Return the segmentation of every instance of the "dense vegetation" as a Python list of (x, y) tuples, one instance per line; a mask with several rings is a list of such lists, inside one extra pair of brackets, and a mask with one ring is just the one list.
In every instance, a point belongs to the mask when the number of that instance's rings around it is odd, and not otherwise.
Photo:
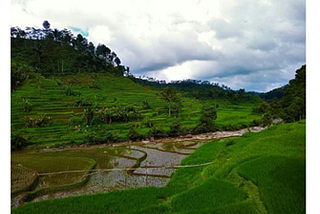
[(153, 89), (162, 89), (168, 86), (172, 87), (182, 92), (186, 92), (187, 96), (190, 97), (203, 100), (210, 99), (214, 100), (217, 99), (222, 98), (230, 100), (232, 103), (236, 104), (244, 100), (250, 102), (254, 101), (258, 95), (254, 93), (250, 92), (246, 92), (245, 89), (241, 89), (234, 91), (229, 87), (223, 84), (220, 87), (219, 83), (212, 83), (208, 81), (194, 80), (190, 79), (178, 81), (173, 81), (169, 82), (161, 81), (148, 77), (142, 77), (138, 78), (133, 76), (129, 74), (128, 77), (138, 84), (149, 87)]
[(119, 57), (104, 44), (100, 44), (96, 47), (80, 34), (75, 37), (69, 30), (50, 29), (50, 22), (44, 21), (42, 29), (30, 28), (23, 30), (17, 27), (11, 27), (12, 44), (11, 49), (11, 86), (12, 150), (20, 149), (32, 145), (36, 147), (56, 146), (85, 143), (90, 144), (96, 144), (129, 140), (146, 139), (152, 137), (158, 138), (162, 137), (219, 130), (233, 130), (243, 128), (261, 123), (260, 116), (251, 113), (251, 108), (262, 101), (259, 97), (244, 90), (234, 91), (226, 86), (206, 81), (189, 80), (167, 83), (152, 80), (148, 81), (135, 78), (129, 71), (129, 67), (121, 65)]
[(274, 99), (276, 98), (277, 99), (281, 99), (283, 96), (285, 92), (288, 85), (284, 85), (286, 86), (283, 86), (279, 88), (274, 89), (268, 92), (259, 94), (261, 98), (262, 98), (268, 102), (270, 102)]
[(61, 30), (57, 29), (50, 29), (50, 23), (47, 21), (43, 21), (43, 29), (38, 29), (31, 27), (27, 27), (24, 31), (18, 27), (11, 27), (11, 57), (13, 64), (12, 68), (15, 72), (20, 68), (16, 66), (31, 66), (34, 70), (43, 74), (64, 73), (95, 72), (106, 73), (111, 73), (122, 76), (125, 71), (130, 69), (122, 65), (120, 59), (115, 52), (102, 43), (96, 46), (80, 34), (74, 36), (70, 30), (66, 29)]
[[(287, 122), (293, 122), (301, 120), (306, 118), (306, 65), (304, 65), (296, 71), (295, 79), (290, 80), (288, 85), (278, 89), (272, 91), (265, 94), (265, 99), (270, 102), (263, 102), (263, 103), (253, 109), (253, 113), (263, 115), (266, 124), (270, 124), (272, 118), (281, 118)], [(270, 97), (272, 100), (270, 101)]]
[(246, 133), (244, 137), (210, 142), (197, 149), (196, 152), (184, 159), (181, 164), (185, 165), (206, 163), (212, 161), (212, 164), (202, 167), (178, 169), (167, 186), (162, 188), (150, 187), (100, 194), (49, 200), (35, 203), (27, 203), (21, 207), (13, 209), (12, 213), (61, 213), (62, 209), (64, 213), (214, 213), (218, 214), (231, 213), (241, 213), (245, 214), (252, 213), (305, 213), (305, 168), (305, 120), (301, 122), (274, 126), (259, 133)]
[[(84, 169), (85, 173), (77, 173), (70, 176), (58, 175), (53, 180), (58, 185), (67, 181), (67, 186), (83, 185), (88, 178), (87, 172), (97, 164), (108, 168), (105, 152), (111, 153), (106, 146), (85, 156), (80, 150), (60, 151), (65, 154), (57, 165), (53, 160), (56, 154), (52, 152), (52, 156), (15, 152), (26, 148), (33, 149), (83, 144), (106, 144), (112, 142), (158, 138), (209, 132), (219, 130), (234, 130), (256, 125), (270, 125), (275, 118), (281, 118), (286, 122), (297, 122), (295, 123), (273, 126), (260, 133), (248, 133), (244, 137), (210, 142), (201, 147), (194, 153), (183, 160), (182, 165), (212, 163), (202, 167), (178, 169), (167, 186), (162, 188), (151, 187), (93, 195), (43, 201), (38, 203), (28, 203), (21, 207), (14, 209), (11, 213), (103, 213), (305, 213), (305, 140), (306, 94), (306, 66), (302, 66), (296, 73), (295, 79), (290, 81), (288, 85), (264, 94), (249, 93), (242, 89), (235, 91), (226, 86), (206, 81), (186, 80), (167, 83), (150, 78), (146, 80), (134, 77), (127, 66), (122, 65), (119, 57), (104, 44), (100, 44), (96, 47), (80, 34), (75, 37), (69, 30), (50, 29), (50, 23), (44, 20), (43, 29), (29, 28), (22, 30), (17, 27), (11, 28), (11, 61), (11, 142), (13, 179), (29, 178), (13, 187), (15, 193), (24, 191), (36, 181), (35, 171), (45, 173), (61, 170), (61, 166), (72, 170)], [(44, 188), (33, 192), (29, 195), (37, 196), (38, 192), (52, 190)], [(27, 167), (20, 167), (22, 162)]]
[[(254, 125), (253, 121), (259, 121), (262, 116), (251, 114), (252, 108), (261, 101), (258, 97), (251, 101), (241, 100), (236, 104), (225, 98), (199, 100), (188, 96), (187, 92), (177, 92), (174, 102), (169, 102), (163, 99), (159, 90), (154, 90), (140, 85), (125, 77), (120, 77), (109, 74), (89, 73), (44, 76), (38, 73), (29, 73), (28, 79), (11, 94), (11, 105), (12, 132), (26, 139), (29, 145), (40, 147), (99, 142), (123, 141), (128, 139), (130, 128), (139, 134), (139, 138), (161, 137), (201, 132), (201, 129), (196, 128), (200, 122), (201, 115), (206, 114), (204, 109), (211, 106), (215, 109), (217, 116), (211, 117), (212, 121), (208, 123), (211, 127), (205, 128), (209, 130), (232, 130), (244, 128)], [(92, 141), (87, 137), (96, 136)], [(174, 125), (175, 120), (181, 122)], [(179, 131), (170, 130), (179, 128)]]

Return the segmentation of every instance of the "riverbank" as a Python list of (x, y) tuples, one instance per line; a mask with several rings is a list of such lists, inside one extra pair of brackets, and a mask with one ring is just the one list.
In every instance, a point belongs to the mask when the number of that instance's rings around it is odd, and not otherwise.
[[(38, 175), (35, 183), (31, 186), (23, 186), (23, 188), (28, 189), (33, 196), (32, 198), (25, 196), (25, 192), (19, 195), (12, 200), (12, 206), (15, 207), (21, 205), (25, 199), (36, 201), (52, 198), (56, 198), (67, 197), (73, 195), (81, 195), (112, 191), (116, 190), (149, 186), (155, 186), (160, 187), (166, 185), (175, 170), (167, 167), (178, 166), (183, 158), (191, 154), (205, 142), (230, 137), (239, 137), (248, 132), (258, 132), (264, 129), (263, 127), (253, 127), (251, 128), (234, 131), (224, 131), (195, 135), (189, 135), (172, 138), (166, 138), (149, 141), (127, 142), (109, 145), (105, 144), (101, 145), (82, 145), (78, 147), (48, 148), (30, 151), (16, 152), (12, 154), (12, 159), (13, 167), (17, 168), (22, 167), (35, 171)], [(87, 158), (95, 163), (94, 173), (83, 168), (78, 164), (73, 164), (73, 160), (87, 162)], [(48, 161), (53, 164), (63, 162), (72, 166), (66, 168), (49, 165), (45, 166), (41, 165)], [(29, 176), (18, 174), (16, 182), (23, 183), (25, 179), (29, 179)], [(81, 177), (87, 173), (87, 180), (84, 184)], [(64, 174), (67, 178), (62, 178)]]
[(246, 133), (244, 137), (225, 139), (204, 144), (193, 153), (182, 160), (181, 165), (199, 164), (213, 162), (206, 166), (194, 168), (183, 168), (176, 171), (166, 186), (141, 188), (106, 193), (63, 198), (25, 204), (21, 207), (14, 209), (12, 213), (32, 213), (36, 210), (42, 213), (58, 213), (62, 210), (69, 213), (171, 213), (244, 213), (305, 213), (305, 122), (303, 122), (273, 126), (258, 133)]

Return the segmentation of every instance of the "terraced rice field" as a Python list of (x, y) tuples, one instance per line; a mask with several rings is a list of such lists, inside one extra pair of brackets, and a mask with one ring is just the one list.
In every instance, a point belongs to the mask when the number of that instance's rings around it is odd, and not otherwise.
[[(167, 116), (166, 102), (160, 99), (159, 95), (160, 91), (144, 87), (124, 77), (117, 77), (106, 74), (93, 74), (87, 73), (59, 76), (50, 76), (46, 77), (36, 73), (31, 75), (30, 79), (24, 82), (24, 84), (11, 94), (11, 128), (13, 133), (18, 133), (27, 138), (31, 147), (35, 148), (56, 147), (69, 144), (80, 144), (84, 142), (85, 137), (93, 133), (100, 137), (105, 137), (107, 132), (114, 134), (120, 140), (125, 141), (130, 128), (133, 125), (137, 127), (137, 132), (147, 137), (149, 129), (145, 124), (148, 118), (154, 125), (162, 128), (167, 132), (174, 118)], [(253, 120), (259, 120), (261, 116), (250, 114), (255, 103), (241, 103), (233, 104), (226, 100), (218, 100), (219, 107), (217, 112), (218, 116), (217, 123), (218, 128), (224, 129), (231, 125), (235, 129), (239, 129), (250, 126)], [(144, 117), (139, 121), (133, 121), (129, 123), (119, 122), (115, 122), (111, 124), (105, 123), (101, 123), (90, 126), (86, 126), (83, 116), (84, 109), (97, 104), (98, 109), (103, 107), (110, 108), (121, 106), (132, 106)], [(183, 129), (193, 129), (199, 121), (200, 113), (204, 103), (212, 104), (214, 100), (199, 100), (185, 96), (182, 92), (182, 98), (181, 123)], [(27, 122), (40, 115), (44, 115), (51, 119), (48, 123), (40, 127), (27, 127)], [(23, 99), (27, 100), (32, 106), (31, 112), (23, 112)], [(145, 100), (150, 104), (151, 109), (143, 109), (143, 103)], [(83, 99), (83, 104), (80, 108), (74, 104), (82, 97)], [(101, 88), (91, 88), (87, 86), (94, 82)], [(67, 87), (71, 88), (71, 95), (66, 95)]]
[(81, 195), (105, 192), (116, 190), (149, 186), (155, 186), (160, 187), (165, 186), (176, 169), (172, 167), (178, 166), (185, 157), (194, 152), (196, 148), (202, 145), (209, 139), (219, 139), (223, 137), (240, 136), (249, 130), (241, 130), (239, 131), (198, 135), (190, 139), (177, 138), (175, 142), (167, 139), (157, 142), (141, 142), (111, 146), (96, 146), (77, 148), (47, 149), (19, 152), (12, 153), (12, 171), (13, 175), (12, 186), (13, 190), (12, 207), (18, 206), (23, 200), (32, 201), (37, 201), (52, 198), (59, 198), (74, 195)]

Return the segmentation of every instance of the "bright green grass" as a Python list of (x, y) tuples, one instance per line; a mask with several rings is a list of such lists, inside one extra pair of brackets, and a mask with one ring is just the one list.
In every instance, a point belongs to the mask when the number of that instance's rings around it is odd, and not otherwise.
[[(151, 122), (167, 131), (174, 118), (167, 118), (166, 103), (160, 99), (159, 91), (150, 89), (142, 86), (124, 77), (117, 77), (106, 74), (87, 74), (83, 73), (71, 75), (46, 77), (39, 74), (32, 74), (29, 80), (25, 81), (24, 84), (11, 94), (11, 127), (13, 132), (17, 132), (29, 140), (30, 144), (36, 147), (57, 146), (73, 142), (78, 143), (82, 143), (85, 137), (91, 133), (95, 132), (99, 137), (105, 137), (108, 131), (114, 134), (121, 140), (126, 140), (129, 129), (132, 124), (140, 126), (137, 130), (140, 134), (147, 136), (149, 129), (144, 124), (148, 116)], [(143, 120), (130, 123), (97, 124), (90, 127), (85, 126), (82, 116), (83, 110), (89, 106), (79, 107), (75, 107), (74, 104), (78, 99), (80, 94), (83, 96), (85, 105), (90, 105), (95, 101), (99, 108), (117, 106), (125, 106), (132, 105), (143, 115)], [(217, 126), (221, 129), (230, 128), (230, 124), (235, 129), (239, 129), (251, 125), (252, 121), (256, 119), (260, 119), (260, 116), (250, 114), (253, 107), (259, 100), (254, 103), (245, 102), (233, 105), (227, 100), (222, 99), (216, 101), (219, 105), (218, 112)], [(205, 103), (214, 104), (215, 100), (198, 100), (186, 97), (182, 92), (182, 99), (183, 105), (181, 116), (182, 125), (183, 129), (191, 129), (195, 127), (199, 121), (202, 107)], [(53, 119), (45, 127), (30, 128), (26, 128), (26, 119), (35, 117), (35, 115), (45, 114)], [(23, 112), (23, 98), (29, 101), (33, 107), (31, 112)], [(72, 90), (74, 94), (71, 97), (66, 95), (66, 86), (73, 83)], [(149, 102), (151, 109), (143, 109), (142, 103), (145, 99)], [(91, 88), (87, 86), (94, 81), (99, 85), (101, 89)], [(81, 131), (75, 128), (79, 125), (81, 126)], [(157, 114), (158, 110), (161, 114)], [(41, 85), (40, 89), (37, 87)]]
[(212, 164), (204, 167), (179, 169), (165, 188), (142, 188), (101, 194), (50, 200), (34, 203), (27, 203), (21, 207), (13, 209), (12, 213), (140, 213), (207, 213), (224, 214), (285, 213), (296, 214), (305, 213), (305, 122), (274, 126), (259, 133), (248, 133), (243, 137), (211, 142), (204, 145), (182, 161), (182, 164), (193, 164), (213, 161)]
[(305, 213), (305, 181), (306, 183), (305, 173), (306, 167), (304, 158), (289, 158), (274, 156), (268, 156), (249, 161), (242, 165), (238, 169), (238, 173), (246, 179), (251, 180), (254, 184), (258, 186), (261, 193), (261, 198), (264, 202), (268, 213)]

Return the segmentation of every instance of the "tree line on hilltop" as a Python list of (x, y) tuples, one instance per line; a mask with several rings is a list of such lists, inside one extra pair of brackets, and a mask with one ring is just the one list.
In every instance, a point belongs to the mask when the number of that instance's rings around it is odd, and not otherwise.
[(253, 108), (253, 113), (262, 115), (266, 123), (271, 123), (272, 119), (276, 118), (280, 118), (287, 122), (293, 122), (301, 120), (306, 119), (306, 65), (303, 65), (300, 69), (296, 70), (295, 79), (290, 80), (288, 85), (271, 91), (263, 95), (266, 101), (262, 103), (257, 107)]
[(12, 62), (19, 65), (24, 64), (33, 68), (36, 72), (47, 73), (64, 73), (87, 72), (105, 72), (112, 73), (116, 75), (121, 75), (129, 69), (128, 67), (121, 65), (121, 61), (117, 54), (104, 44), (98, 44), (97, 47), (80, 34), (74, 36), (71, 31), (65, 28), (62, 30), (56, 29), (51, 29), (49, 21), (44, 21), (42, 30), (32, 27), (26, 27), (24, 31), (18, 27), (11, 27), (11, 52)]

